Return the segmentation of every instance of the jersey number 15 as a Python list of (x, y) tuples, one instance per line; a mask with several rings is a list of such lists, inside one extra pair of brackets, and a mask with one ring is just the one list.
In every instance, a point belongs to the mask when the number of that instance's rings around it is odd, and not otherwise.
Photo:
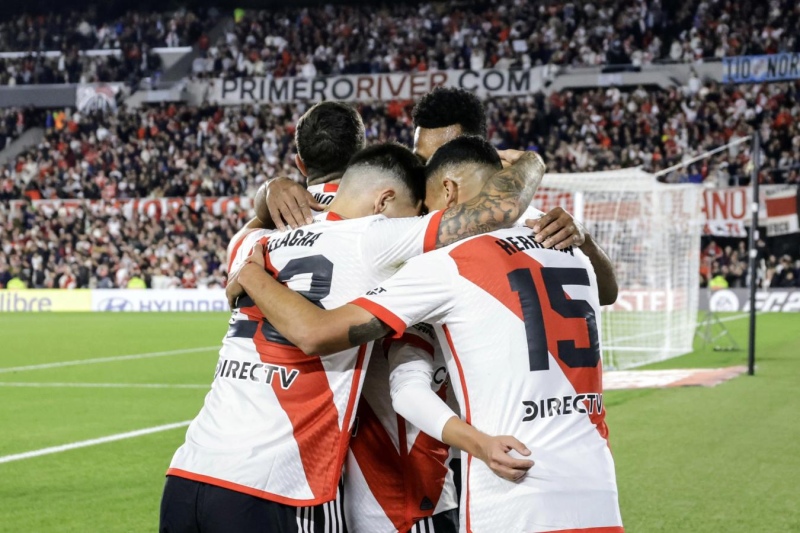
[[(551, 322), (547, 319), (531, 270), (527, 268), (516, 269), (508, 274), (508, 279), (511, 289), (518, 294), (521, 306), (526, 333), (531, 371), (549, 370), (548, 343), (548, 331), (560, 338), (556, 343), (557, 349), (553, 354), (571, 368), (586, 367), (596, 367), (600, 359), (599, 340), (595, 313), (590, 303), (584, 300), (574, 300), (568, 299), (564, 290), (565, 285), (591, 286), (586, 269), (575, 268), (541, 267), (540, 270), (549, 302), (550, 309), (563, 319), (584, 319), (580, 321), (571, 320), (564, 322), (552, 323), (548, 329), (546, 322)], [(580, 348), (576, 346), (576, 337), (585, 338), (584, 333), (588, 330), (588, 347)]]

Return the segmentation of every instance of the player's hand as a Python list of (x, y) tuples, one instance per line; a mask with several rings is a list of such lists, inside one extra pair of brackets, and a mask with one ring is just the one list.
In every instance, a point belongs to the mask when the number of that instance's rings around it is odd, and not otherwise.
[(245, 294), (245, 290), (239, 282), (239, 276), (246, 266), (251, 263), (256, 265), (261, 269), (265, 268), (264, 248), (260, 242), (255, 244), (245, 261), (239, 269), (229, 274), (228, 283), (226, 287), (226, 295), (230, 308), (234, 310), (236, 301), (239, 297)]
[(273, 180), (267, 185), (265, 202), (269, 214), (278, 230), (283, 231), (287, 229), (286, 224), (295, 228), (313, 223), (312, 210), (321, 211), (326, 207), (316, 202), (312, 194), (307, 191), (303, 186), (288, 178), (278, 178)]
[(524, 456), (528, 456), (532, 453), (522, 442), (511, 436), (491, 436), (487, 435), (480, 447), (481, 451), (481, 460), (498, 476), (510, 481), (518, 481), (524, 477), (530, 468), (534, 467), (534, 461), (525, 459), (517, 459), (508, 454), (513, 450)]
[(526, 153), (525, 151), (515, 150), (510, 149), (508, 150), (497, 150), (499, 156), (504, 169), (506, 168), (514, 163), (522, 157)]
[(546, 169), (546, 165), (540, 155), (534, 151), (529, 151), (513, 150), (496, 150), (501, 160), (503, 168), (506, 168), (518, 162), (523, 157), (536, 162), (542, 167), (542, 173)]
[(239, 297), (245, 294), (245, 292), (241, 285), (238, 281), (238, 272), (233, 273), (233, 278), (229, 280), (226, 286), (225, 293), (226, 291), (226, 296), (230, 309), (233, 310), (236, 302)]
[(570, 246), (582, 246), (587, 238), (585, 228), (561, 207), (556, 207), (537, 220), (530, 219), (525, 221), (526, 226), (536, 233), (535, 240), (546, 248), (564, 249)]
[(263, 270), (265, 267), (265, 255), (263, 246), (261, 242), (256, 242), (249, 254), (244, 263), (243, 268), (251, 263), (254, 264)]

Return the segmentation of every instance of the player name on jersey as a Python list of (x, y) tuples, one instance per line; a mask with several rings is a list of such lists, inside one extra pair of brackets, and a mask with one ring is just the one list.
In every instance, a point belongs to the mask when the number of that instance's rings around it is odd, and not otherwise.
[[(544, 245), (535, 241), (535, 234), (532, 233), (528, 236), (521, 235), (514, 237), (506, 237), (495, 241), (497, 245), (510, 255), (527, 250), (536, 249), (546, 249)], [(574, 255), (573, 247), (572, 246), (559, 250), (551, 249), (575, 256)]]
[(280, 248), (287, 246), (303, 246), (312, 247), (320, 236), (320, 233), (316, 233), (308, 230), (298, 229), (290, 232), (280, 239), (271, 239), (268, 241), (267, 250), (270, 253)]

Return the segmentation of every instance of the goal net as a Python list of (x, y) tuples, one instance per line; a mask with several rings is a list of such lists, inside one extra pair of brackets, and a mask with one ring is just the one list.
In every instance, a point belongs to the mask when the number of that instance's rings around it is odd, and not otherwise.
[(690, 352), (697, 320), (700, 243), (702, 224), (699, 187), (691, 185), (667, 185), (657, 182), (653, 175), (638, 169), (625, 169), (612, 171), (546, 175), (533, 204), (544, 212), (559, 205), (582, 222), (599, 245), (607, 252), (615, 266), (620, 292), (616, 303), (603, 309), (601, 321), (604, 365), (606, 369), (625, 369), (677, 356)]

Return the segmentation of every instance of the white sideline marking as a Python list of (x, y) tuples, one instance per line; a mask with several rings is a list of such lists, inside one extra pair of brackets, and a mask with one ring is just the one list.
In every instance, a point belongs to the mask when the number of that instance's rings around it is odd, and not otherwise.
[(36, 388), (40, 387), (44, 388), (49, 387), (94, 388), (136, 388), (159, 389), (206, 389), (210, 388), (211, 384), (154, 384), (132, 383), (79, 383), (57, 382), (4, 382), (0, 381), (0, 387), (32, 387)]
[(170, 430), (188, 426), (191, 420), (158, 426), (92, 439), (70, 443), (58, 446), (50, 447), (12, 455), (0, 456), (0, 464), (62, 452), (80, 448), (92, 446), (151, 434)]
[(166, 351), (117, 356), (56, 362), (33, 365), (0, 368), (0, 373), (5, 373), (72, 366), (131, 360), (160, 357), (208, 351), (214, 350), (218, 350), (220, 346), (212, 346), (208, 347), (203, 347)]

